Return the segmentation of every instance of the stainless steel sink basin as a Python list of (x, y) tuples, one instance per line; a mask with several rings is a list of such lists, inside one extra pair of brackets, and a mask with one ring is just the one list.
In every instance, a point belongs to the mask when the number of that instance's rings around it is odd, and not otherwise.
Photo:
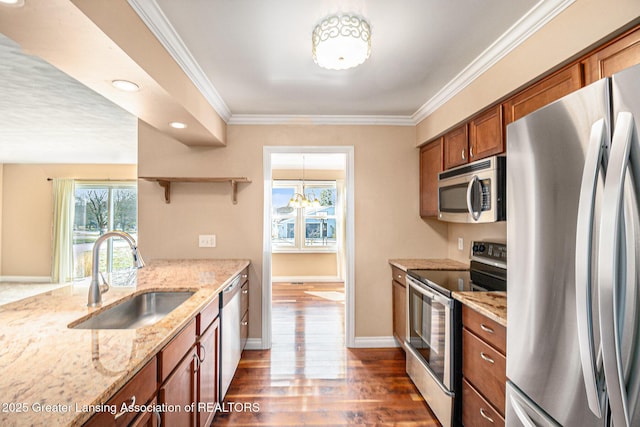
[(192, 291), (182, 291), (178, 292), (168, 291), (151, 291), (149, 292), (141, 293), (130, 299), (104, 310), (98, 314), (76, 324), (70, 324), (68, 328), (77, 329), (135, 329), (154, 324), (163, 318), (194, 294)]

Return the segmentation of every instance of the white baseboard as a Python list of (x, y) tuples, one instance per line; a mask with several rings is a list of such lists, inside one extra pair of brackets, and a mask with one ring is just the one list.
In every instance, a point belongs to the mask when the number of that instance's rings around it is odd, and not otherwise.
[(0, 282), (9, 282), (30, 283), (51, 283), (51, 276), (0, 276)]
[(376, 337), (355, 337), (354, 344), (353, 348), (387, 348), (400, 347), (397, 341), (394, 336), (380, 336)]
[(262, 340), (261, 338), (248, 338), (246, 344), (245, 349), (248, 350), (264, 350)]
[(272, 276), (272, 283), (293, 282), (343, 282), (342, 278), (335, 276)]

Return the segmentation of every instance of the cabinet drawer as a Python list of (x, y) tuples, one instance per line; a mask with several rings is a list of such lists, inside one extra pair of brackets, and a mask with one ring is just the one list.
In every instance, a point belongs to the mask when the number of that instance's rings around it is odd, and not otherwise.
[(219, 298), (217, 295), (199, 314), (196, 321), (197, 325), (197, 330), (196, 332), (198, 336), (201, 336), (205, 331), (218, 316), (219, 314)]
[(494, 347), (503, 354), (506, 354), (506, 328), (503, 326), (470, 308), (466, 306), (463, 306), (462, 315), (462, 320), (464, 327), (473, 332), (474, 334)]
[(241, 291), (241, 310), (240, 312), (242, 317), (245, 313), (247, 313), (249, 305), (249, 286), (248, 282), (242, 286)]
[(189, 350), (193, 347), (196, 340), (196, 323), (194, 319), (165, 346), (160, 352), (158, 356), (159, 372), (159, 382), (163, 383)]
[(492, 405), (487, 402), (466, 380), (463, 380), (462, 391), (463, 406), (462, 413), (462, 422), (465, 427), (505, 427), (505, 420), (495, 409)]
[(241, 351), (244, 350), (245, 346), (248, 339), (248, 330), (249, 326), (248, 325), (249, 314), (245, 313), (240, 323), (240, 347)]
[(243, 284), (248, 281), (249, 274), (249, 270), (247, 266), (240, 274), (240, 278), (241, 277), (240, 283)]
[(399, 283), (403, 286), (406, 287), (406, 272), (398, 267), (392, 266), (392, 274), (393, 280)]
[[(157, 362), (155, 357), (148, 363), (106, 403), (109, 405), (113, 405), (120, 411), (124, 402), (128, 405), (133, 403), (140, 405), (147, 403), (155, 393), (157, 386), (156, 380), (157, 368)], [(128, 412), (113, 414), (107, 411), (96, 413), (84, 426), (127, 426), (136, 416), (137, 412)]]
[(463, 376), (491, 403), (497, 408), (500, 414), (504, 414), (505, 406), (506, 364), (506, 360), (505, 356), (501, 354), (467, 330), (463, 328), (463, 361), (462, 366)]

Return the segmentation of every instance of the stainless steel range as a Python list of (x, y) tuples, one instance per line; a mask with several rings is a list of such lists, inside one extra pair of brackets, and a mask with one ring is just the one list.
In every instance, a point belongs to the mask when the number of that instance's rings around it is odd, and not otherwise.
[(407, 357), (407, 372), (440, 422), (444, 427), (461, 425), (461, 334), (462, 330), (460, 303), (453, 299), (452, 292), (459, 291), (506, 291), (506, 245), (501, 243), (485, 242), (473, 242), (471, 262), (469, 271), (411, 269), (407, 271), (407, 335), (406, 339)]

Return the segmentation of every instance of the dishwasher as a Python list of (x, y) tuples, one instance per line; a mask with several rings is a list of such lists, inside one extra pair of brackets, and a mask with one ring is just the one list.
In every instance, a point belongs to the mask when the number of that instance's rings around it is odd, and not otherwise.
[(221, 320), (221, 344), (220, 367), (220, 402), (224, 399), (241, 357), (242, 349), (242, 345), (240, 332), (241, 324), (241, 275), (237, 275), (228, 286), (224, 288), (220, 302), (221, 306), (220, 314)]

